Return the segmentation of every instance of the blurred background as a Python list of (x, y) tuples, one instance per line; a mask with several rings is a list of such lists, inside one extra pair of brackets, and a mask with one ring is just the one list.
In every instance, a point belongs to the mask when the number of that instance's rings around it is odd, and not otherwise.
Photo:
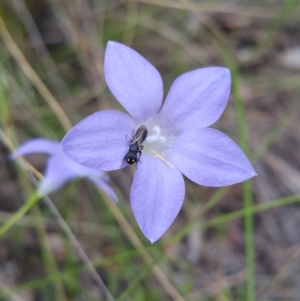
[[(233, 1), (147, 0), (0, 0), (0, 225), (6, 225), (7, 221), (30, 196), (34, 189), (29, 167), (7, 160), (10, 149), (31, 138), (38, 137), (60, 140), (70, 128), (64, 112), (73, 125), (94, 112), (109, 108), (123, 110), (106, 87), (103, 75), (103, 54), (108, 40), (118, 41), (134, 48), (155, 66), (162, 75), (166, 94), (175, 78), (182, 73), (205, 66), (226, 66), (231, 69), (233, 83), (230, 101), (224, 113), (214, 127), (226, 133), (242, 147), (252, 161), (258, 176), (251, 181), (220, 189), (201, 187), (186, 179), (186, 194), (184, 206), (172, 226), (158, 242), (152, 245), (141, 234), (130, 209), (129, 196), (134, 167), (110, 173), (112, 186), (120, 198), (118, 207), (111, 205), (88, 181), (79, 180), (50, 195), (51, 201), (56, 207), (90, 261), (85, 260), (56, 219), (53, 210), (42, 201), (19, 220), (10, 230), (0, 237), (0, 300), (34, 301), (55, 300), (183, 300), (295, 301), (300, 299), (300, 138), (299, 118), (300, 106), (300, 2), (292, 0)], [(46, 155), (32, 155), (25, 158), (42, 173)], [(99, 275), (112, 296), (105, 294)]]

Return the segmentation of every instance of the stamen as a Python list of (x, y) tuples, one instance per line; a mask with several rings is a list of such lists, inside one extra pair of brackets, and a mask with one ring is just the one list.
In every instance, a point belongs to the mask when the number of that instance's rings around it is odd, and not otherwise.
[(165, 136), (161, 135), (161, 131), (162, 133), (160, 126), (156, 125), (152, 127), (152, 131), (151, 135), (148, 135), (146, 139), (146, 140), (148, 143), (152, 143), (158, 141), (162, 143), (165, 143), (167, 140)]
[(154, 134), (154, 135), (159, 136), (161, 135), (161, 128), (160, 127), (156, 125), (156, 126), (153, 127), (152, 130)]
[(165, 143), (167, 139), (166, 138), (165, 136), (159, 136), (158, 140), (163, 143)]
[(166, 160), (158, 153), (154, 150), (152, 148), (151, 150), (155, 156), (161, 160), (170, 167), (173, 168), (174, 168), (174, 166)]
[(155, 135), (151, 135), (147, 137), (146, 140), (148, 143), (152, 143), (157, 141), (158, 139), (159, 138)]

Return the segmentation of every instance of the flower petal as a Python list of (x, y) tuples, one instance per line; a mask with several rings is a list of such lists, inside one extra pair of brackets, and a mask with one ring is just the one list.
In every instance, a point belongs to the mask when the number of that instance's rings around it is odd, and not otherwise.
[(118, 198), (115, 192), (114, 191), (107, 183), (110, 179), (108, 175), (101, 171), (95, 169), (89, 168), (80, 164), (79, 164), (71, 159), (66, 155), (62, 153), (62, 156), (64, 156), (64, 162), (65, 166), (71, 171), (69, 172), (73, 174), (71, 179), (80, 178), (86, 177), (88, 180), (97, 186), (105, 192), (114, 202), (118, 202)]
[(15, 159), (16, 157), (26, 155), (32, 153), (43, 153), (51, 155), (54, 155), (60, 152), (59, 147), (58, 149), (59, 142), (41, 138), (35, 138), (37, 139), (32, 139), (27, 141), (19, 146), (11, 155), (10, 159)]
[(57, 156), (60, 156), (60, 160), (63, 161), (64, 166), (70, 170), (71, 170), (75, 178), (76, 177), (102, 177), (105, 175), (103, 171), (101, 171), (87, 167), (76, 162), (62, 152), (59, 152), (61, 153)]
[(121, 112), (112, 110), (105, 110), (93, 114), (81, 121), (69, 131), (60, 144), (61, 150), (73, 160), (85, 166), (102, 171), (115, 170), (128, 165), (122, 161), (128, 150), (128, 140), (132, 135), (134, 128), (134, 120), (129, 116)]
[(201, 128), (209, 126), (219, 119), (225, 108), (230, 94), (231, 79), (229, 70), (222, 67), (209, 67), (195, 70), (184, 74), (178, 77), (173, 84), (159, 115), (162, 124), (160, 125), (171, 128), (174, 127), (179, 131), (196, 128)]
[(53, 156), (48, 159), (46, 165), (44, 178), (39, 184), (38, 190), (41, 195), (48, 194), (58, 189), (71, 180), (75, 178), (78, 178), (78, 174), (69, 168), (69, 163), (64, 160), (62, 156)]
[[(38, 191), (42, 195), (48, 194), (60, 188), (68, 182), (78, 178), (85, 178), (85, 177), (101, 189), (106, 193), (117, 203), (118, 199), (115, 193), (110, 186), (106, 183), (108, 176), (103, 172), (98, 171), (81, 165), (72, 160), (64, 154), (60, 154), (52, 157), (47, 160), (44, 179), (39, 183)], [(103, 177), (101, 178), (95, 178), (97, 177)]]
[(106, 82), (112, 93), (120, 103), (131, 115), (135, 119), (136, 123), (141, 123), (147, 119), (147, 117), (155, 115), (161, 106), (163, 97), (163, 85), (161, 77), (158, 71), (145, 59), (138, 53), (132, 49), (126, 46), (116, 42), (109, 42), (106, 48), (104, 66), (104, 70)]
[(141, 164), (139, 163), (135, 174), (131, 191), (131, 203), (132, 209), (138, 224), (145, 236), (153, 243), (159, 239), (173, 222), (182, 206), (184, 199), (185, 190), (183, 176), (176, 168), (171, 168), (159, 159), (148, 156), (143, 156)]
[(216, 130), (209, 128), (193, 130), (181, 133), (174, 142), (169, 152), (165, 152), (164, 157), (182, 172), (186, 176), (191, 180), (198, 184), (205, 186), (217, 187), (230, 185), (244, 181), (256, 175), (255, 171), (241, 149), (226, 135)]

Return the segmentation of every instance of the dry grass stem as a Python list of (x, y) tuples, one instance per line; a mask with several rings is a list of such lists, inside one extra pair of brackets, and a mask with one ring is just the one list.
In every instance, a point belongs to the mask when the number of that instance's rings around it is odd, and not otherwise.
[(9, 51), (17, 62), (24, 73), (27, 77), (40, 93), (51, 109), (58, 119), (65, 130), (68, 131), (72, 126), (68, 118), (63, 110), (54, 97), (48, 89), (28, 62), (23, 54), (13, 39), (3, 21), (0, 16), (0, 35), (4, 43)]
[[(115, 203), (110, 200), (100, 189), (99, 191), (110, 210), (126, 235), (131, 242), (137, 250), (139, 250), (142, 256), (145, 261), (149, 265), (153, 263), (153, 259), (140, 240)], [(165, 290), (173, 300), (178, 301), (183, 301), (185, 300), (180, 294), (167, 277), (163, 272), (158, 265), (153, 265), (152, 271), (154, 275)]]

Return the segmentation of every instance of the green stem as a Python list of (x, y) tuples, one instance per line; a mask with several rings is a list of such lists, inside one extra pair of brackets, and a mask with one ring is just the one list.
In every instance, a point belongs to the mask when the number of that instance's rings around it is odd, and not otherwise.
[(268, 210), (277, 208), (278, 207), (292, 204), (300, 202), (300, 195), (294, 195), (278, 199), (257, 205), (239, 210), (234, 212), (219, 216), (203, 222), (197, 222), (191, 223), (186, 226), (169, 240), (167, 240), (166, 244), (175, 244), (179, 242), (182, 238), (190, 232), (196, 229), (200, 228), (205, 229), (210, 227), (219, 226), (239, 218), (241, 218)]
[[(244, 220), (245, 230), (245, 243), (246, 263), (247, 285), (247, 301), (255, 301), (255, 264), (254, 241), (254, 231), (253, 218), (252, 214), (246, 215)], [(240, 95), (239, 86), (239, 74), (237, 69), (233, 63), (232, 65), (232, 76), (233, 80), (232, 87), (236, 110), (236, 114), (239, 132), (239, 138), (241, 146), (244, 152), (248, 155), (249, 151), (248, 143), (247, 130), (247, 126), (245, 110), (243, 101)], [(251, 190), (251, 181), (247, 181), (243, 183), (243, 191), (244, 199), (243, 197), (244, 208), (247, 209), (253, 207), (253, 204)]]
[[(243, 101), (240, 92), (240, 85), (239, 80), (240, 76), (238, 67), (231, 56), (228, 50), (217, 41), (215, 43), (219, 50), (224, 60), (230, 68), (232, 76), (232, 91), (233, 97), (235, 104), (237, 123), (238, 127), (239, 139), (241, 147), (247, 156), (249, 154), (249, 150), (247, 132), (247, 125), (245, 109)], [(245, 242), (246, 264), (247, 286), (246, 301), (255, 301), (255, 271), (254, 269), (255, 265), (254, 242), (254, 234), (253, 217), (251, 213), (245, 216), (244, 224), (245, 226)], [(243, 183), (243, 199), (244, 207), (246, 210), (253, 207), (253, 204), (251, 190), (251, 184), (250, 180)]]
[[(59, 273), (59, 270), (53, 253), (52, 252), (49, 242), (42, 215), (37, 205), (32, 210), (36, 225), (36, 229), (41, 246), (43, 260), (45, 264), (47, 272), (47, 275), (51, 275)], [(54, 297), (55, 300), (58, 300), (65, 301), (66, 299), (63, 286), (63, 282), (62, 279), (53, 283), (54, 292), (53, 290)]]
[(10, 219), (7, 220), (5, 224), (3, 224), (0, 228), (0, 237), (6, 233), (15, 223), (25, 215), (28, 210), (29, 210), (40, 200), (41, 196), (37, 193), (36, 192), (32, 194), (25, 203), (21, 206), (17, 212), (12, 215)]

